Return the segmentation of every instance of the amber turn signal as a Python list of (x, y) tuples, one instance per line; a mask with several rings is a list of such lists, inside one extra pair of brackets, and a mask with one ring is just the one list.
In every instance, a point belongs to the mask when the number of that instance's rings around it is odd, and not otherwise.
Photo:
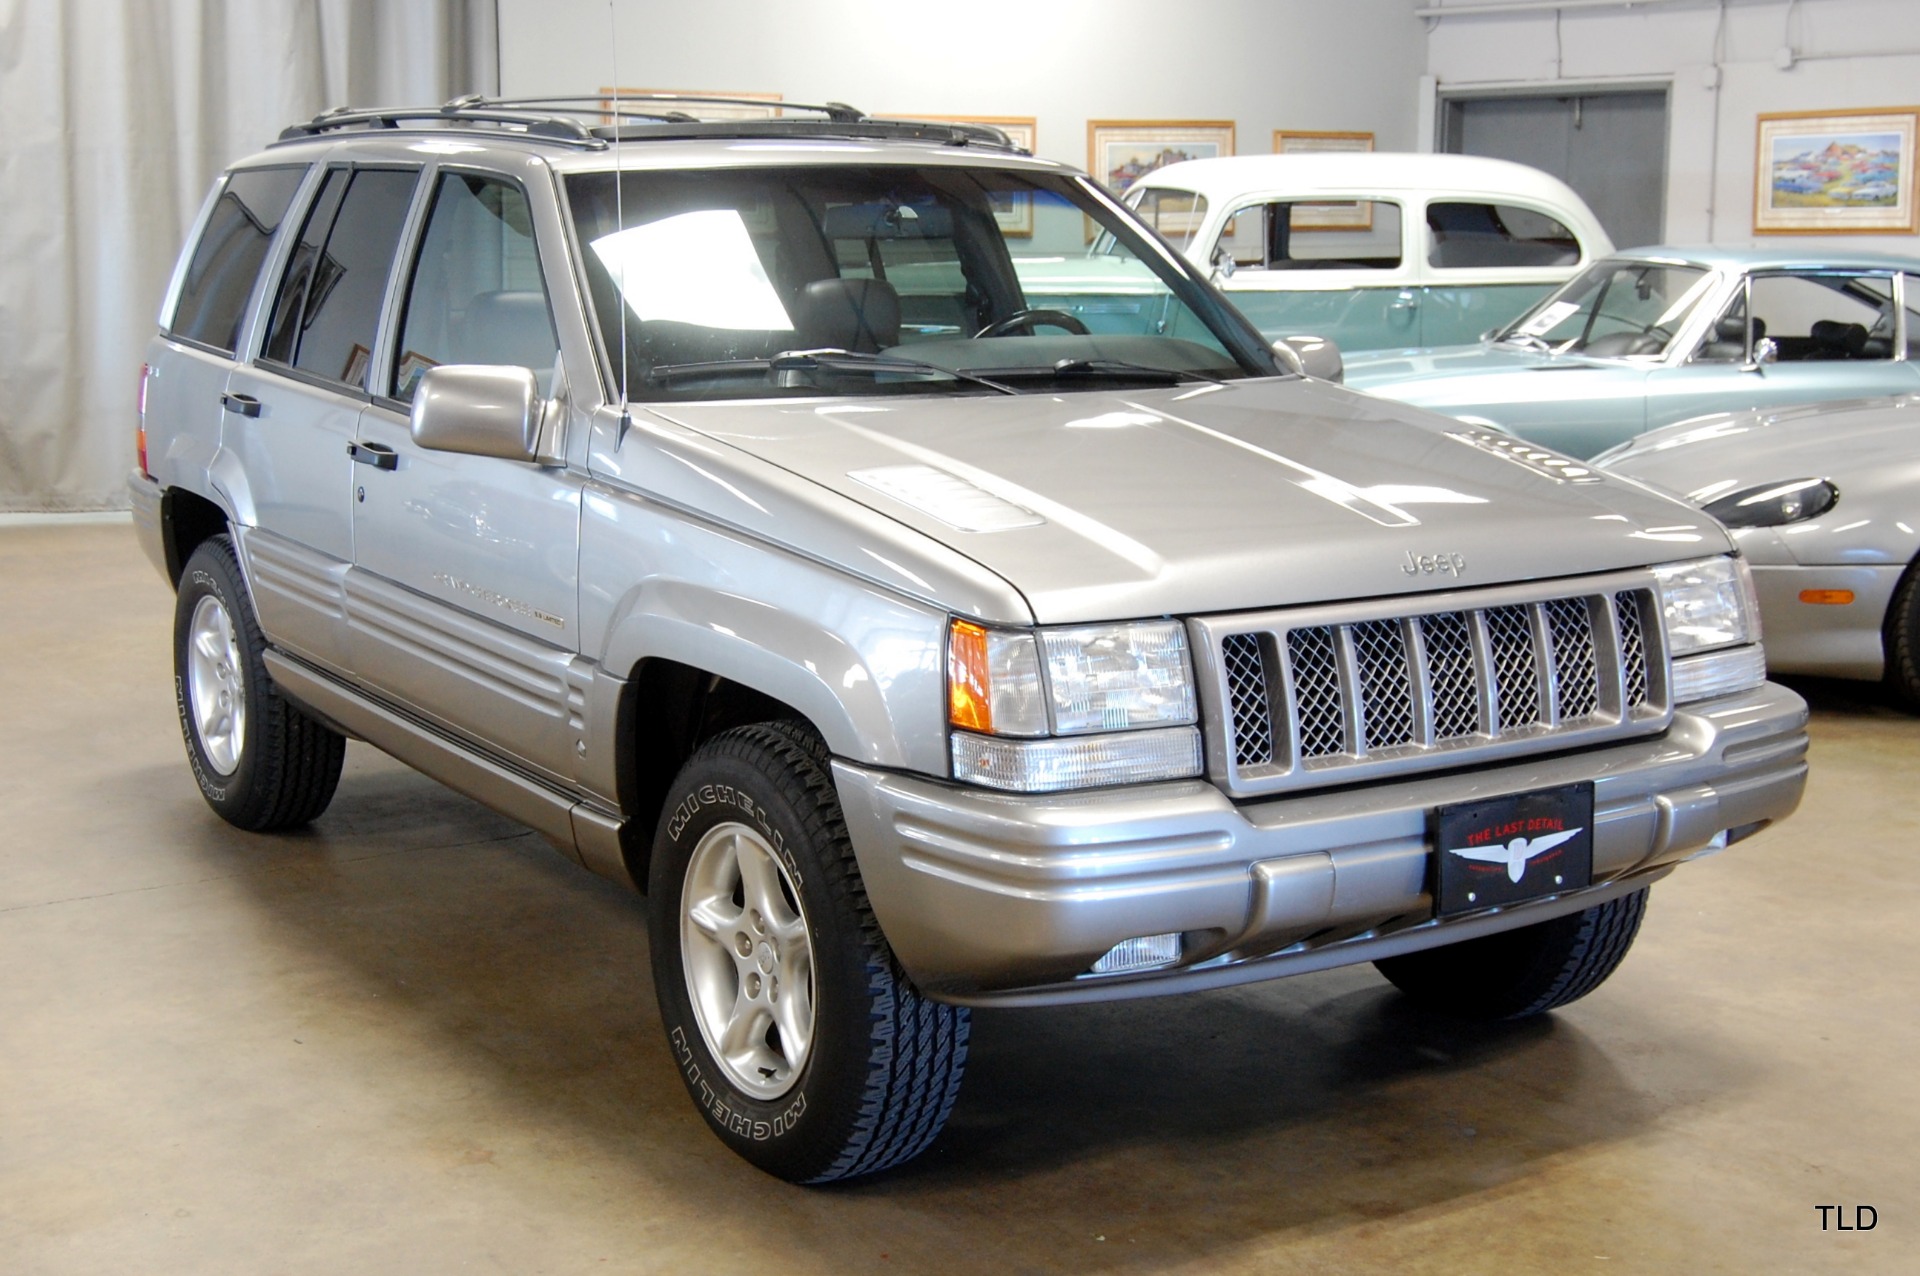
[(992, 709), (989, 691), (988, 636), (985, 628), (963, 621), (950, 622), (948, 660), (949, 718), (951, 725), (981, 732), (992, 732)]
[(1833, 589), (1825, 590), (1810, 590), (1802, 590), (1798, 596), (1801, 603), (1821, 605), (1842, 605), (1851, 604), (1855, 598), (1854, 591)]

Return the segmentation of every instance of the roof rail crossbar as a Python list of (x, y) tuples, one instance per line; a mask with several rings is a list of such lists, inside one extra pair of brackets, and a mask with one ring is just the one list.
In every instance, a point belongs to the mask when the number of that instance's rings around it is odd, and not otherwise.
[[(1019, 150), (1002, 130), (985, 125), (903, 119), (876, 119), (845, 103), (810, 104), (712, 95), (653, 93), (519, 98), (460, 97), (439, 106), (384, 108), (336, 108), (282, 131), (280, 141), (288, 142), (354, 128), (389, 130), (411, 127), (493, 126), (504, 132), (547, 138), (598, 150), (617, 138), (651, 138), (795, 137), (818, 131), (846, 137), (917, 140), (959, 147), (978, 145), (1015, 152)], [(767, 119), (701, 119), (695, 112), (702, 106), (776, 108), (781, 116)]]

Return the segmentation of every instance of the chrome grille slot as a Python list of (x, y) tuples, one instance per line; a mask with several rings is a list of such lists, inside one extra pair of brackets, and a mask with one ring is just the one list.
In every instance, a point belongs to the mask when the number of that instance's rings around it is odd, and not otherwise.
[(1540, 669), (1531, 606), (1505, 606), (1487, 609), (1485, 619), (1491, 651), (1498, 713), (1498, 731), (1507, 733), (1540, 724), (1543, 718), (1540, 690)]
[(1602, 742), (1658, 731), (1670, 720), (1664, 633), (1651, 609), (1650, 574), (1640, 569), (1577, 582), (1552, 582), (1192, 621), (1195, 651), (1202, 656), (1211, 773), (1235, 796), (1247, 796)]
[(1259, 636), (1252, 634), (1233, 634), (1222, 641), (1222, 657), (1226, 666), (1235, 738), (1236, 764), (1242, 768), (1270, 764), (1274, 759), (1274, 739), (1265, 659)]
[(1553, 599), (1544, 605), (1553, 653), (1558, 719), (1563, 723), (1588, 717), (1597, 711), (1600, 703), (1600, 690), (1592, 613), (1586, 599)]
[(1647, 651), (1642, 620), (1641, 591), (1621, 591), (1613, 595), (1613, 605), (1619, 636), (1620, 656), (1625, 673), (1623, 703), (1631, 710), (1648, 705), (1650, 698)]
[(1436, 742), (1460, 738), (1485, 729), (1480, 716), (1479, 681), (1474, 660), (1472, 632), (1465, 612), (1443, 612), (1421, 618), (1432, 699), (1433, 735)]
[(1361, 752), (1407, 744), (1415, 740), (1414, 700), (1406, 639), (1399, 620), (1361, 622), (1350, 627), (1360, 685)]
[(1340, 754), (1346, 750), (1344, 699), (1332, 628), (1319, 627), (1291, 630), (1287, 637), (1292, 692), (1299, 728), (1299, 754), (1304, 759)]

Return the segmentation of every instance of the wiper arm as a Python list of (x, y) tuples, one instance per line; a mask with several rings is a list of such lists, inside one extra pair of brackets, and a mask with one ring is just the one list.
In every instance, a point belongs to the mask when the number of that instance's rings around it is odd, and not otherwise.
[(647, 373), (649, 383), (660, 384), (700, 376), (739, 374), (761, 374), (771, 377), (783, 372), (819, 369), (859, 369), (877, 372), (896, 371), (933, 373), (951, 379), (981, 385), (1003, 394), (1021, 394), (1019, 390), (986, 377), (918, 360), (837, 349), (819, 349), (783, 352), (772, 357), (689, 362), (656, 366)]
[(1510, 344), (1547, 353), (1552, 353), (1552, 347), (1542, 338), (1536, 335), (1519, 332), (1509, 332), (1496, 339), (1496, 344)]
[(814, 350), (783, 352), (770, 361), (775, 372), (789, 369), (802, 370), (814, 367), (842, 368), (847, 367), (884, 371), (891, 370), (933, 372), (953, 379), (984, 386), (1002, 394), (1019, 395), (1022, 391), (985, 376), (932, 363), (888, 354), (874, 354), (831, 348)]
[(1140, 380), (1169, 385), (1195, 380), (1218, 384), (1227, 384), (1224, 378), (1196, 370), (1158, 367), (1118, 360), (1064, 358), (1047, 367), (993, 369), (999, 376), (1014, 376), (1044, 374), (1059, 378), (1087, 377)]

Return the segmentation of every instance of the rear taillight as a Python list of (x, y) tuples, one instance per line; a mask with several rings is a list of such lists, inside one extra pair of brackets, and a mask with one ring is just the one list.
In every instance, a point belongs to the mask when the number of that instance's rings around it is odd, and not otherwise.
[(136, 440), (138, 469), (142, 476), (149, 476), (145, 422), (147, 407), (147, 394), (148, 380), (152, 371), (150, 364), (143, 363), (141, 370), (137, 398), (138, 423), (136, 433)]

